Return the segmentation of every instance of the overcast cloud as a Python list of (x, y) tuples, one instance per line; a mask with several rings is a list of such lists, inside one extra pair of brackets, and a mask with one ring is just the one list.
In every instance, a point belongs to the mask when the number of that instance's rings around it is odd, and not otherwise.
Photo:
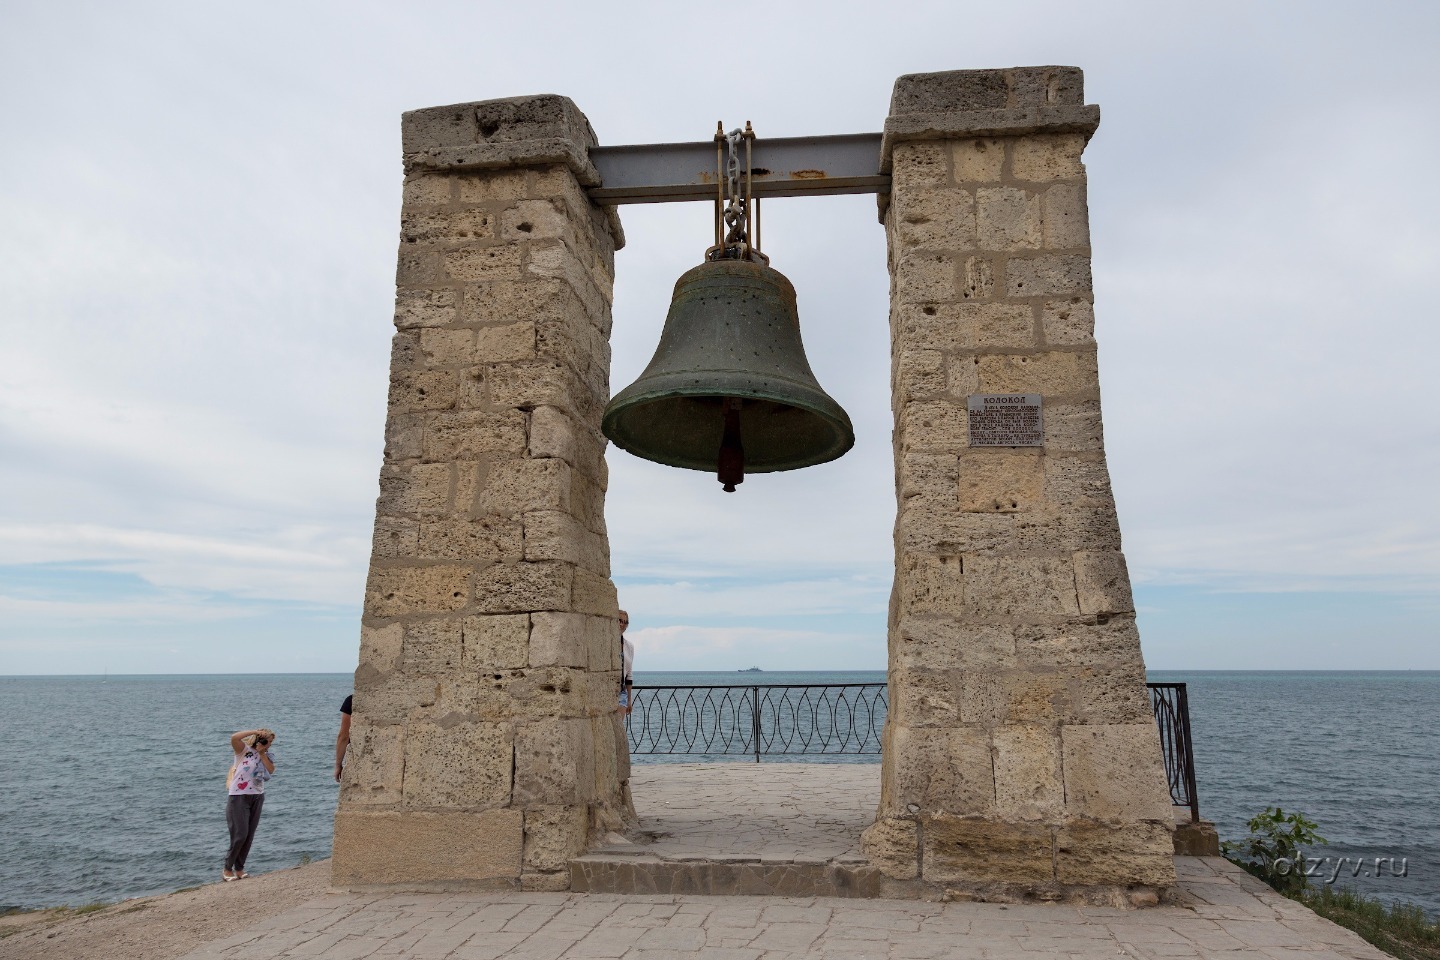
[[(780, 3), (764, 9), (672, 4), (328, 3), (233, 5), (8, 1), (0, 10), (0, 669), (0, 673), (352, 670), (381, 452), (400, 188), (399, 113), (410, 108), (542, 92), (572, 96), (606, 144), (705, 140), (718, 118), (775, 137), (879, 130), (900, 73), (1058, 63), (1084, 67), (1087, 99), (1104, 112), (1087, 157), (1107, 445), (1148, 660), (1153, 668), (1440, 668), (1440, 404), (1431, 373), (1440, 350), (1433, 285), (1440, 265), (1440, 123), (1431, 76), (1440, 28), (1434, 4)], [(893, 553), (885, 245), (872, 197), (774, 200), (765, 205), (766, 251), (796, 286), (811, 366), (856, 422), (857, 448), (831, 466), (752, 478), (730, 497), (707, 475), (662, 468), (611, 449), (608, 511), (615, 577), (646, 669), (881, 669)], [(710, 242), (707, 205), (623, 207), (628, 244), (617, 258), (612, 389), (633, 381), (653, 352), (673, 284)]]

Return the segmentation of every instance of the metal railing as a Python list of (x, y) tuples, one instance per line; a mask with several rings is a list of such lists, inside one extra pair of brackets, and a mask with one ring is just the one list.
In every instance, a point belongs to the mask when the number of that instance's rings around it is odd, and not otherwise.
[(1199, 822), (1198, 802), (1187, 689), (1185, 683), (1148, 683), (1153, 712), (1159, 731), (1167, 781), (1173, 805), (1190, 808), (1192, 822)]
[[(763, 756), (878, 755), (888, 703), (887, 684), (857, 683), (817, 685), (634, 686), (634, 707), (625, 719), (631, 755), (752, 756), (758, 764)], [(1187, 694), (1185, 683), (1147, 683), (1159, 732), (1167, 781), (1173, 805), (1188, 807), (1194, 820), (1199, 820)]]

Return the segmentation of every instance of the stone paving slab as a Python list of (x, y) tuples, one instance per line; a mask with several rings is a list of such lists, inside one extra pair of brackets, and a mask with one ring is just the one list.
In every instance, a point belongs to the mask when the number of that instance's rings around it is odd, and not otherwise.
[(1356, 936), (1277, 894), (1223, 859), (1176, 858), (1181, 881), (1169, 904), (1143, 909), (880, 900), (524, 893), (332, 894), (260, 916), (247, 931), (190, 952), (183, 960), (361, 960), (365, 958), (408, 957), (417, 960), (671, 960), (1045, 960), (1165, 960), (1179, 958), (1239, 960), (1387, 960), (1385, 955)]

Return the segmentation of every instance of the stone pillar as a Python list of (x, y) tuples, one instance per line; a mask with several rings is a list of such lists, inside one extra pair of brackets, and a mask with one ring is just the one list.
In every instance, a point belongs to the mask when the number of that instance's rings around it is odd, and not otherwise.
[(608, 389), (613, 254), (623, 240), (615, 215), (592, 206), (582, 188), (598, 182), (586, 151), (596, 141), (585, 117), (566, 97), (538, 96), (432, 108), (404, 114), (405, 179), (386, 440), (354, 695), (352, 739), (335, 826), (333, 880), (343, 886), (469, 884), (565, 889), (568, 858), (583, 852), (591, 835), (618, 825), (625, 811), (612, 720), (620, 665), (617, 611), (603, 511), (606, 476), (600, 420)]
[[(1098, 108), (1084, 105), (1081, 70), (1064, 66), (906, 75), (895, 86), (881, 154), (894, 188), (883, 210), (892, 279), (893, 407), (897, 482), (896, 573), (889, 624), (890, 712), (886, 728), (881, 808), (865, 839), (867, 853), (889, 874), (980, 896), (1118, 897), (1125, 888), (1173, 885), (1170, 810), (1103, 447), (1093, 319), (1085, 172), (1080, 155), (1098, 123)], [(969, 447), (966, 397), (977, 394), (1040, 394), (1043, 406), (1043, 448)]]

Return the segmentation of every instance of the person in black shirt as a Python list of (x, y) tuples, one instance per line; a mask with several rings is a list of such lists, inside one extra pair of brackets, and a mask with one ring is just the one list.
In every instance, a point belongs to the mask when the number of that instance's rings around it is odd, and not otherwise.
[(335, 750), (334, 779), (338, 784), (341, 780), (344, 761), (350, 738), (350, 731), (353, 694), (346, 697), (340, 709), (341, 713), (340, 727), (337, 736)]

